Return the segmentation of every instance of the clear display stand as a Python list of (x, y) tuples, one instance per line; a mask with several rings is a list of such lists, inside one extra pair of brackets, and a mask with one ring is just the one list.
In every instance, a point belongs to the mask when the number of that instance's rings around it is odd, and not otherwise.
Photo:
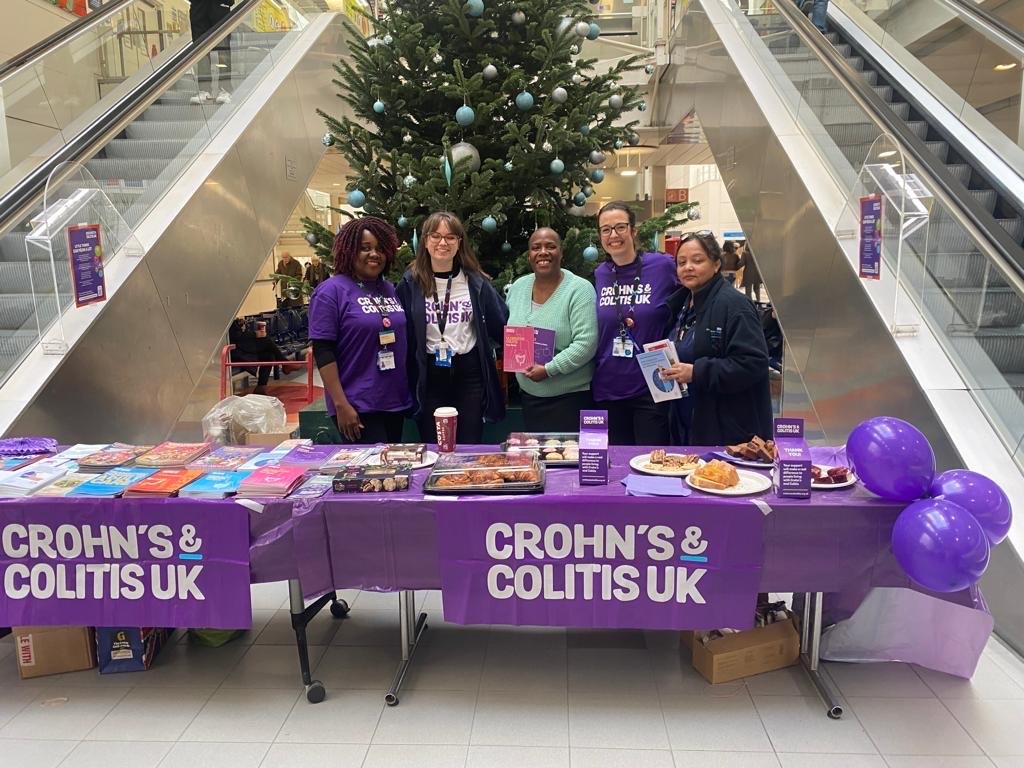
[[(69, 165), (65, 164), (52, 171), (47, 183), (42, 210), (30, 219), (32, 229), (24, 240), (35, 313), (36, 328), (44, 354), (63, 355), (69, 350), (64, 325), (64, 316), (67, 309), (75, 306), (75, 293), (69, 249), (69, 227), (90, 225), (99, 227), (103, 270), (114, 256), (142, 257), (145, 251), (116, 206), (85, 167), (78, 165), (67, 175)], [(37, 284), (32, 271), (33, 262), (49, 262), (51, 285)], [(55, 321), (58, 331), (47, 338), (43, 335)], [(54, 180), (59, 176), (63, 177), (59, 183)]]
[(934, 201), (931, 194), (906, 164), (903, 154), (890, 135), (882, 134), (872, 143), (857, 178), (850, 191), (842, 214), (835, 228), (836, 237), (842, 241), (853, 241), (855, 263), (860, 263), (861, 247), (861, 199), (877, 195), (880, 202), (880, 231), (881, 249), (878, 279), (885, 287), (886, 304), (891, 301), (891, 314), (885, 318), (894, 336), (917, 335), (920, 323), (916, 304), (905, 299), (907, 295), (919, 302), (923, 296), (924, 272), (920, 259), (909, 258), (909, 241), (923, 242), (923, 250), (917, 250), (922, 258), (927, 253), (931, 212)]

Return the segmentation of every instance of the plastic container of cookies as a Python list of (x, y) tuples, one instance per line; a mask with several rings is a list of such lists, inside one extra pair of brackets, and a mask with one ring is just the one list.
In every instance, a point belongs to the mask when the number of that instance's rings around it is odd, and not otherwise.
[(548, 466), (577, 466), (579, 453), (579, 433), (529, 432), (516, 432), (510, 434), (505, 442), (501, 445), (502, 449), (508, 452), (522, 453), (526, 452), (534, 453)]
[(526, 494), (543, 492), (545, 484), (545, 468), (535, 453), (496, 452), (440, 455), (424, 485), (424, 493), (453, 495), (466, 494)]
[(332, 483), (333, 491), (337, 493), (370, 493), (403, 491), (409, 489), (411, 469), (408, 465), (395, 465), (391, 466), (357, 466), (345, 467), (335, 474)]

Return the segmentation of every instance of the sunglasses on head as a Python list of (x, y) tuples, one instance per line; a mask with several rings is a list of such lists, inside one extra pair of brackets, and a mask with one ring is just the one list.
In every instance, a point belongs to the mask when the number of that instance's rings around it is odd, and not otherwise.
[(714, 238), (714, 233), (708, 229), (704, 229), (700, 230), (690, 231), (682, 234), (680, 242), (695, 238), (701, 239), (710, 238)]

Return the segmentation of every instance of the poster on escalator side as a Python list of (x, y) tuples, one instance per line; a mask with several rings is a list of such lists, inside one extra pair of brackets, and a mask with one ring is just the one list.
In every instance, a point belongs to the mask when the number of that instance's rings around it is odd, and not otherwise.
[(859, 256), (859, 276), (864, 279), (880, 280), (882, 237), (882, 208), (880, 195), (869, 195), (860, 198), (860, 233)]
[(67, 233), (68, 247), (76, 308), (107, 300), (106, 294), (100, 224), (80, 224), (68, 227)]

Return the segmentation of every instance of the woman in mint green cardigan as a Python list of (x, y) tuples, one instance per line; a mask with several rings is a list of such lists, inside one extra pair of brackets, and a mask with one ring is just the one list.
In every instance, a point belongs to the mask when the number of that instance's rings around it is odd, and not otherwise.
[(533, 273), (516, 280), (508, 294), (509, 325), (548, 329), (555, 332), (554, 358), (544, 365), (534, 365), (524, 373), (516, 373), (522, 394), (524, 424), (527, 431), (574, 432), (579, 431), (579, 411), (594, 407), (590, 390), (597, 340), (596, 295), (591, 282), (561, 268), (561, 239), (553, 229), (539, 228), (530, 236), (528, 256)]

